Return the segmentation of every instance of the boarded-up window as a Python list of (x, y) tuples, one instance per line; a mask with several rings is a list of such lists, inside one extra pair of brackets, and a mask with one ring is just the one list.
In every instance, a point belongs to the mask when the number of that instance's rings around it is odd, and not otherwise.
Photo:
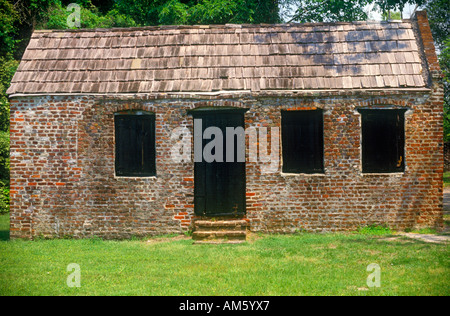
[(406, 110), (402, 109), (362, 109), (358, 111), (361, 113), (362, 131), (362, 169), (364, 173), (382, 173), (403, 172), (405, 167), (404, 147), (405, 143), (404, 130), (404, 114)]
[(115, 114), (115, 167), (117, 176), (135, 176), (139, 177), (152, 176), (156, 175), (156, 165), (155, 161), (156, 157), (155, 148), (155, 115), (149, 113), (138, 112), (131, 114)]
[(282, 111), (282, 144), (283, 172), (288, 173), (324, 173), (323, 148), (323, 110), (306, 110), (304, 111)]

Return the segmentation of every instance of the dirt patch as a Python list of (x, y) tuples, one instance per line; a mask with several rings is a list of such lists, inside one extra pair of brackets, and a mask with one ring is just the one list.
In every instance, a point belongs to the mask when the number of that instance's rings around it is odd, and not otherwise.
[(406, 243), (410, 243), (414, 242), (410, 239), (403, 236), (395, 236), (393, 237), (381, 238), (378, 240), (383, 241), (393, 242)]
[(442, 244), (449, 243), (450, 241), (450, 236), (439, 235), (429, 234), (409, 233), (399, 233), (400, 236), (404, 236), (405, 237), (422, 241), (429, 243), (438, 243)]
[(260, 234), (255, 233), (251, 232), (247, 232), (247, 241), (248, 243), (252, 243), (262, 238), (264, 237)]

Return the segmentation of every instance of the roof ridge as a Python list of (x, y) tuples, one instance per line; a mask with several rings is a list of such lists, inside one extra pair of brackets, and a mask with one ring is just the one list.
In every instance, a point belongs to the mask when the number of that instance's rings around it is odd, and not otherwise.
[(51, 29), (35, 30), (34, 33), (41, 33), (78, 32), (109, 32), (113, 31), (117, 32), (142, 31), (155, 30), (153, 31), (164, 30), (177, 30), (200, 29), (213, 29), (254, 28), (292, 27), (300, 27), (346, 25), (360, 25), (383, 24), (411, 23), (411, 19), (404, 19), (402, 20), (378, 21), (370, 21), (337, 22), (299, 23), (291, 23), (269, 24), (221, 24), (199, 25), (170, 25), (152, 26), (130, 27), (97, 28), (63, 29)]

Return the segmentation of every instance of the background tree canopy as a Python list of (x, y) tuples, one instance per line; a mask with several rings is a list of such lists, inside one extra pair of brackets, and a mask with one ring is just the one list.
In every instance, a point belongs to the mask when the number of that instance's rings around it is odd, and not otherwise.
[(447, 0), (276, 0), (13, 0), (0, 0), (0, 213), (8, 211), (9, 201), (9, 103), (5, 93), (32, 34), (35, 29), (68, 29), (67, 18), (72, 12), (66, 9), (71, 2), (81, 5), (81, 28), (101, 28), (167, 25), (222, 24), (230, 23), (239, 24), (247, 24), (295, 22), (326, 22), (366, 20), (373, 9), (380, 11), (384, 19), (401, 18), (401, 13), (407, 4), (427, 9), (434, 38), (439, 51), (440, 64), (445, 76), (444, 80), (445, 88), (444, 123), (445, 141), (450, 141), (450, 112), (449, 108), (450, 66), (450, 7)]

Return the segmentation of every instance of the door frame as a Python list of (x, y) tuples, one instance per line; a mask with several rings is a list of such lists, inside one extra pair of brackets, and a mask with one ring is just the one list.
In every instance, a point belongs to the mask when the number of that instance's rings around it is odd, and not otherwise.
[[(206, 206), (199, 210), (200, 206), (197, 201), (198, 180), (197, 179), (197, 169), (199, 163), (194, 161), (194, 211), (195, 215), (205, 217), (240, 217), (245, 216), (246, 212), (246, 158), (243, 162), (242, 184), (243, 188), (241, 194), (242, 202), (242, 211), (234, 213), (230, 212), (222, 213), (221, 212), (215, 213), (209, 213), (203, 210)], [(194, 154), (195, 152), (195, 122), (194, 120), (208, 114), (215, 113), (229, 113), (242, 115), (242, 126), (245, 131), (245, 113), (250, 109), (246, 108), (226, 107), (203, 107), (188, 111), (188, 114), (193, 117), (194, 141), (192, 145)], [(245, 141), (244, 148), (246, 157), (247, 143), (245, 135), (244, 136)], [(224, 148), (223, 153), (224, 157), (226, 157), (226, 148)], [(204, 145), (202, 140), (202, 157), (203, 155), (203, 147)], [(202, 134), (205, 128), (204, 124), (202, 127)], [(202, 161), (201, 163), (207, 163)], [(223, 163), (228, 163), (224, 161)]]

